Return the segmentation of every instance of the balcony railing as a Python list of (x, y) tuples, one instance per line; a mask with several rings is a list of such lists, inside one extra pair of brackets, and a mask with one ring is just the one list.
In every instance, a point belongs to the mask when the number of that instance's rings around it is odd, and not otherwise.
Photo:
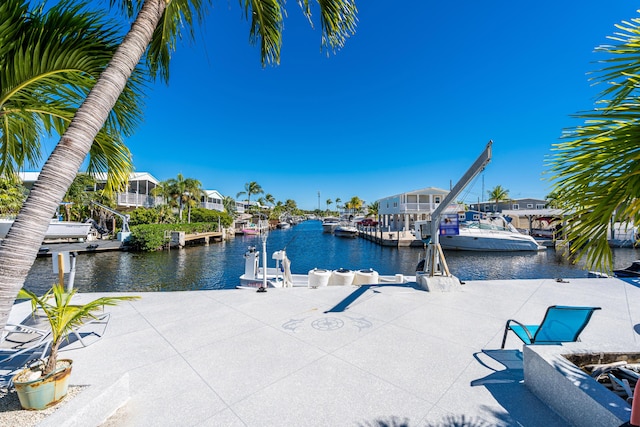
[(146, 207), (148, 208), (158, 206), (163, 204), (163, 201), (161, 197), (155, 197), (147, 195), (142, 194), (130, 193), (118, 193), (117, 200), (118, 206), (125, 206), (129, 207), (133, 206), (138, 207)]
[(201, 207), (206, 209), (219, 211), (222, 212), (224, 211), (224, 206), (222, 203), (202, 202), (201, 203)]

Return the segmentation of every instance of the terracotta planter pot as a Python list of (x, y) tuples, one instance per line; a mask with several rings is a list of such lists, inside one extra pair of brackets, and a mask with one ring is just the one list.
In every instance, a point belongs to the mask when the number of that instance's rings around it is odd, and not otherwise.
[(30, 381), (22, 381), (18, 379), (25, 371), (33, 370), (30, 368), (25, 369), (13, 377), (13, 381), (22, 407), (28, 410), (41, 410), (56, 404), (66, 396), (68, 388), (69, 378), (72, 368), (72, 361), (68, 359), (60, 359), (58, 363), (64, 362), (68, 365), (57, 369), (49, 375)]

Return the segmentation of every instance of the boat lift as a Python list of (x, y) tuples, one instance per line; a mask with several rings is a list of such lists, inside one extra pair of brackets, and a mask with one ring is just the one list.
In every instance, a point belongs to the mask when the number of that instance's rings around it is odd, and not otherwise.
[(491, 153), (492, 141), (489, 141), (485, 149), (445, 198), (433, 212), (430, 221), (416, 221), (416, 234), (427, 246), (422, 270), (416, 272), (416, 280), (427, 290), (436, 289), (449, 290), (460, 282), (458, 278), (452, 275), (449, 271), (439, 240), (441, 217), (443, 212), (460, 194), (469, 183), (484, 169), (491, 159)]
[(127, 241), (131, 234), (129, 224), (130, 215), (126, 214), (122, 214), (114, 209), (99, 203), (95, 201), (91, 201), (91, 203), (121, 218), (122, 220), (122, 231), (117, 233), (117, 240), (123, 242)]

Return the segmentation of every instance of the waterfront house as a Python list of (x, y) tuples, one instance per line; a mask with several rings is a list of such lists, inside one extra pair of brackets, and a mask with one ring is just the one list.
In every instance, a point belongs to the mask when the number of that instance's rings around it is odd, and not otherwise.
[(413, 229), (413, 225), (415, 221), (424, 220), (428, 220), (433, 212), (447, 195), (449, 191), (433, 187), (429, 187), (418, 190), (411, 191), (379, 199), (378, 216), (379, 224), (385, 229), (392, 231), (409, 231)]
[(201, 199), (201, 207), (206, 209), (219, 211), (220, 212), (224, 212), (223, 197), (217, 190), (204, 190)]
[(469, 210), (484, 212), (502, 212), (505, 210), (539, 210), (547, 208), (548, 204), (547, 200), (528, 198), (523, 198), (521, 199), (511, 199), (497, 202), (493, 201), (487, 201), (469, 204)]

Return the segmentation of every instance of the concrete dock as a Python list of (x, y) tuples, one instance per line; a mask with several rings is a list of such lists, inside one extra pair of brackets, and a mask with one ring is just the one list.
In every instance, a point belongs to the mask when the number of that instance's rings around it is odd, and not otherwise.
[[(41, 423), (46, 426), (394, 426), (565, 426), (570, 424), (527, 389), (522, 367), (522, 343), (510, 334), (505, 350), (499, 350), (506, 319), (516, 319), (526, 323), (539, 323), (550, 304), (600, 306), (581, 336), (582, 342), (562, 345), (584, 347), (617, 344), (638, 352), (640, 344), (640, 285), (632, 281), (598, 279), (572, 279), (561, 283), (551, 279), (501, 281), (470, 281), (451, 292), (426, 292), (411, 284), (383, 286), (269, 289), (266, 293), (244, 290), (142, 293), (142, 299), (107, 308), (113, 314), (104, 338), (88, 347), (63, 351), (61, 357), (74, 359), (71, 384), (89, 386)], [(29, 313), (25, 303), (15, 305), (10, 321), (19, 322)], [(84, 294), (77, 297), (87, 301), (100, 295)]]

